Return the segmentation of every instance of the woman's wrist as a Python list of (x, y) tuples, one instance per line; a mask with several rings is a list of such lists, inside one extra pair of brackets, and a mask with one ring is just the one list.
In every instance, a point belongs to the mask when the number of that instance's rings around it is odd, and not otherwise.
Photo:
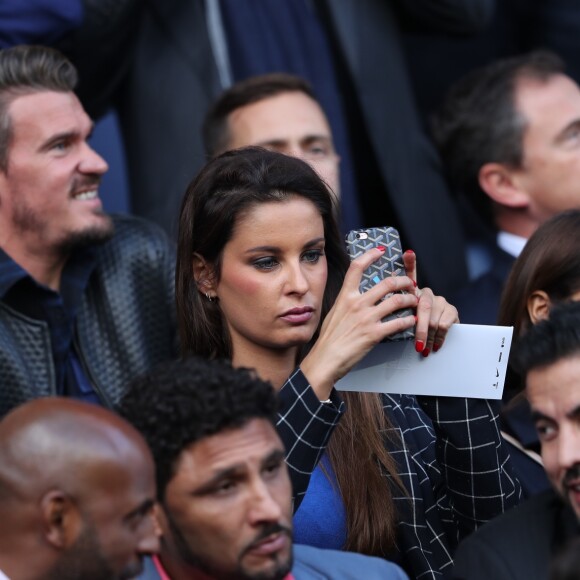
[(321, 369), (321, 365), (313, 364), (309, 361), (307, 356), (300, 365), (300, 369), (310, 384), (318, 399), (322, 402), (328, 402), (330, 399), (331, 393), (334, 386), (334, 381), (328, 373)]

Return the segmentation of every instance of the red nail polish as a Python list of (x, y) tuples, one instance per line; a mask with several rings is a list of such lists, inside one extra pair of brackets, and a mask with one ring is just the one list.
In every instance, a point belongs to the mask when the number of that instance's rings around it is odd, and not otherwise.
[(431, 351), (430, 350), (429, 348), (425, 348), (421, 353), (423, 357), (427, 357)]
[(414, 318), (415, 320), (415, 326), (418, 322), (418, 318), (415, 314)]
[(437, 352), (441, 347), (441, 344), (434, 344), (433, 347), (433, 352)]
[(416, 341), (415, 345), (416, 353), (417, 351), (419, 353), (423, 351), (424, 347), (424, 342), (422, 341)]
[(414, 251), (410, 249), (407, 250), (403, 253), (408, 254), (414, 254)]
[(413, 281), (414, 286), (416, 289), (417, 285), (417, 283), (414, 279)]
[(375, 247), (382, 252), (383, 252), (387, 249), (384, 247), (385, 246), (379, 245)]

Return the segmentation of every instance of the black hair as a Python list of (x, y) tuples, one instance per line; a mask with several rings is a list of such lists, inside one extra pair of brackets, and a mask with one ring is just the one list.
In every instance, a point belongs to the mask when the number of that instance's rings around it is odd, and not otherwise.
[(274, 389), (270, 383), (262, 380), (249, 370), (241, 368), (234, 369), (229, 361), (221, 360), (207, 360), (196, 356), (165, 363), (132, 381), (120, 404), (120, 413), (141, 432), (151, 449), (156, 466), (157, 493), (159, 500), (163, 501), (166, 488), (173, 477), (181, 454), (187, 447), (205, 438), (227, 430), (240, 428), (253, 419), (265, 419), (275, 425), (278, 404)]
[(541, 321), (531, 327), (519, 341), (514, 350), (513, 357), (513, 364), (516, 370), (523, 376), (527, 375), (531, 370), (547, 366), (555, 363), (562, 359), (576, 355), (580, 356), (580, 302), (569, 302), (555, 306), (550, 312), (549, 318)]

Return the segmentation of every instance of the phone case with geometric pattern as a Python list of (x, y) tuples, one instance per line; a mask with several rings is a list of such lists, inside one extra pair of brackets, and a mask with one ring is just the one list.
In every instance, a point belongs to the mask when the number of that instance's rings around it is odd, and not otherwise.
[[(377, 246), (385, 246), (385, 252), (381, 257), (364, 271), (359, 288), (362, 294), (387, 277), (406, 274), (402, 256), (402, 248), (398, 231), (392, 227), (377, 227), (372, 228), (353, 230), (345, 237), (347, 251), (351, 260), (353, 260), (365, 252)], [(406, 330), (391, 336), (386, 339), (393, 341), (405, 340), (414, 338), (414, 326)], [(411, 308), (406, 308), (397, 311), (382, 320), (386, 321), (415, 314)], [(385, 297), (391, 296), (392, 292)]]

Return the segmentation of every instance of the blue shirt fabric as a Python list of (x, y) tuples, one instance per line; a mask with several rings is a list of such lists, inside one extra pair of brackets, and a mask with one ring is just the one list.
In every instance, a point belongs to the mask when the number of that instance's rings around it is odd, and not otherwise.
[(341, 158), (340, 168), (342, 227), (344, 231), (362, 227), (362, 214), (356, 192), (354, 171), (345, 111), (338, 82), (328, 35), (312, 1), (304, 0), (221, 0), (220, 4), (227, 40), (231, 69), (236, 81), (255, 75), (282, 71), (298, 75), (309, 81), (329, 120), (336, 149)]
[(96, 264), (93, 251), (89, 248), (75, 251), (68, 260), (62, 273), (60, 293), (38, 283), (16, 262), (0, 249), (0, 300), (10, 307), (28, 317), (46, 322), (49, 330), (53, 362), (58, 395), (73, 397), (94, 403), (100, 402), (84, 370), (75, 348), (75, 316), (90, 276)]
[(347, 540), (346, 512), (328, 456), (325, 454), (312, 474), (310, 482), (305, 497), (293, 518), (294, 542), (298, 544), (304, 544), (324, 549), (342, 550)]

